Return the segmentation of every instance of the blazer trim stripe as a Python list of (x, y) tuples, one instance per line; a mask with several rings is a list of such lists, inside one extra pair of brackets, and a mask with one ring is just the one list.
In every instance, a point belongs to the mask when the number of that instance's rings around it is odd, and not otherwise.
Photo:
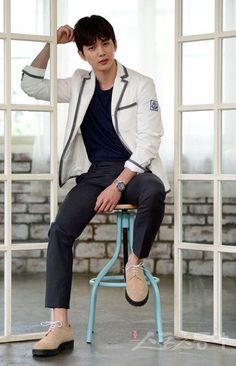
[(81, 101), (81, 99), (84, 87), (86, 80), (86, 78), (84, 78), (82, 83), (77, 103), (74, 117), (72, 126), (69, 137), (65, 146), (60, 160), (59, 173), (59, 182), (60, 188), (63, 184), (62, 183), (62, 176), (63, 160), (66, 152), (69, 146), (74, 130), (75, 129), (78, 112)]
[(122, 65), (123, 67), (124, 73), (125, 74), (121, 76), (121, 81), (125, 83), (122, 90), (116, 106), (115, 109), (114, 115), (115, 123), (115, 129), (117, 134), (120, 139), (121, 142), (126, 149), (130, 154), (132, 154), (131, 150), (128, 147), (122, 138), (122, 137), (119, 131), (117, 114), (124, 94), (128, 84), (128, 81), (123, 79), (127, 78), (129, 75), (127, 69)]
[(128, 159), (128, 161), (129, 161), (137, 166), (144, 171), (147, 171), (147, 169), (142, 167), (141, 165), (131, 159)]
[(22, 77), (21, 81), (23, 78), (24, 74), (28, 75), (28, 76), (38, 79), (44, 79), (44, 76), (42, 76), (34, 75), (24, 70), (22, 70)]
[(136, 103), (138, 102), (135, 102), (126, 106), (120, 107), (119, 106), (118, 111), (130, 108), (138, 104)]

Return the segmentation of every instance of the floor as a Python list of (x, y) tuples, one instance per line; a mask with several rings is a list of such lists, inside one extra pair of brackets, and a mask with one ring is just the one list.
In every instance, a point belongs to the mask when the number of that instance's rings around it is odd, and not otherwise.
[[(100, 288), (97, 306), (97, 319), (93, 344), (89, 345), (85, 342), (87, 321), (87, 312), (89, 296), (88, 276), (74, 275), (70, 310), (69, 315), (75, 334), (75, 347), (73, 351), (65, 351), (56, 357), (40, 358), (31, 358), (31, 348), (35, 341), (20, 342), (0, 344), (0, 366), (28, 366), (43, 365), (122, 366), (140, 366), (199, 365), (230, 366), (236, 364), (236, 348), (209, 344), (202, 342), (192, 342), (180, 339), (174, 339), (173, 334), (173, 276), (162, 276), (160, 286), (165, 340), (164, 345), (159, 345), (154, 337), (152, 299), (152, 295), (145, 307), (139, 308), (133, 307), (126, 302), (123, 295), (123, 289), (110, 289)], [(39, 322), (49, 320), (50, 314), (48, 309), (44, 309), (44, 275), (18, 275), (13, 278), (13, 333), (45, 331)], [(210, 333), (212, 328), (212, 304), (210, 300), (212, 292), (212, 280), (207, 277), (184, 278), (184, 320), (187, 330), (194, 329)], [(223, 318), (225, 322), (225, 326), (230, 335), (236, 337), (235, 295), (236, 286), (235, 281), (230, 280), (227, 285), (228, 291), (224, 293), (232, 303), (227, 302), (226, 314)], [(3, 282), (0, 278), (0, 335), (3, 331)]]

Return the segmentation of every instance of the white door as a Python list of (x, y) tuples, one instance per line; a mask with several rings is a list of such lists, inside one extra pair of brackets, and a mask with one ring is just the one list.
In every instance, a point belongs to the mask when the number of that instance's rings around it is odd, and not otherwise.
[(236, 87), (236, 2), (232, 0), (176, 0), (176, 33), (175, 136), (175, 335), (184, 338), (236, 346), (236, 237)]
[[(57, 208), (57, 136), (56, 117), (57, 112), (56, 103), (56, 18), (57, 12), (55, 0), (0, 0), (0, 161), (0, 205), (0, 262), (5, 275), (0, 277), (0, 342), (40, 338), (42, 314), (38, 316), (38, 309), (44, 306), (44, 285), (45, 279), (42, 275), (42, 285), (35, 289), (33, 273), (37, 272), (37, 266), (41, 266), (40, 270), (45, 267), (45, 253), (47, 245), (47, 232), (50, 220), (54, 218)], [(51, 52), (50, 70), (47, 75), (51, 78), (51, 103), (37, 101), (25, 95), (20, 88), (21, 71), (25, 64), (29, 64), (46, 42), (50, 42)], [(44, 319), (50, 319), (49, 309), (45, 309)], [(24, 277), (23, 271), (32, 271), (32, 276)], [(17, 276), (12, 275), (13, 270), (22, 273)], [(31, 298), (31, 308), (27, 302), (27, 298)], [(24, 298), (21, 292), (21, 286), (24, 286)]]

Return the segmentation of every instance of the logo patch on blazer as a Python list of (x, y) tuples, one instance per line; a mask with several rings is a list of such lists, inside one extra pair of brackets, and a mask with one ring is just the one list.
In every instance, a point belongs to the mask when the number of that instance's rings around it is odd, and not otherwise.
[(153, 111), (158, 111), (159, 108), (158, 101), (154, 100), (150, 100), (150, 110)]

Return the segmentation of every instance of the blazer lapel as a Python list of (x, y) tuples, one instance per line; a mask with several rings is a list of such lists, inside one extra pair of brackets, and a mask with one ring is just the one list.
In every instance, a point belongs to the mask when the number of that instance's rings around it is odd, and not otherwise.
[(117, 114), (118, 110), (120, 106), (126, 89), (128, 85), (128, 81), (127, 79), (129, 75), (127, 69), (122, 65), (118, 62), (117, 63), (117, 74), (114, 85), (113, 89), (112, 98), (112, 104), (111, 108), (112, 112), (112, 118), (115, 129), (118, 135), (120, 135), (119, 130)]
[(114, 115), (115, 114), (121, 103), (125, 90), (127, 86), (128, 82), (127, 78), (129, 77), (128, 72), (126, 68), (118, 62), (117, 63), (117, 74), (113, 88), (112, 99), (112, 107), (111, 105), (112, 115)]
[(80, 92), (81, 94), (81, 98), (78, 98), (79, 105), (78, 106), (77, 123), (78, 123), (77, 128), (79, 127), (82, 122), (90, 102), (93, 96), (95, 88), (95, 76), (93, 72), (91, 72), (88, 74), (89, 75), (84, 77), (83, 82), (83, 87), (82, 87)]

